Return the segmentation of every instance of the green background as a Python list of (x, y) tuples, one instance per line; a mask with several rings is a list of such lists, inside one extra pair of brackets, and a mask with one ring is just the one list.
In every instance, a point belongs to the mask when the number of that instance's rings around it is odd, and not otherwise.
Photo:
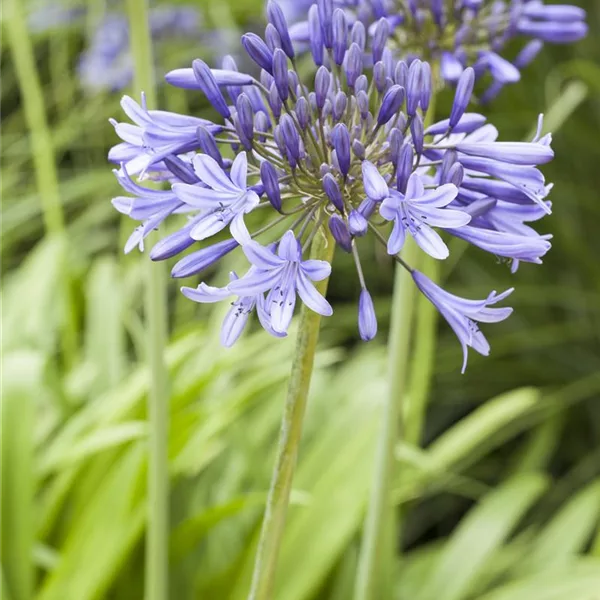
[[(440, 322), (434, 376), (422, 441), (398, 447), (398, 478), (393, 483), (401, 516), (402, 550), (393, 576), (398, 597), (419, 600), (592, 600), (600, 588), (600, 197), (600, 5), (585, 0), (591, 34), (577, 45), (546, 47), (516, 85), (506, 88), (486, 112), (505, 141), (530, 137), (539, 112), (545, 111), (557, 158), (543, 169), (552, 189), (553, 212), (537, 229), (553, 234), (553, 248), (540, 266), (524, 264), (513, 277), (505, 264), (473, 248), (443, 266), (447, 289), (473, 298), (514, 286), (510, 320), (484, 328), (493, 350), (488, 359), (472, 353), (466, 375), (460, 375), (461, 347), (445, 323)], [(29, 36), (44, 95), (28, 107), (16, 75), (20, 50), (11, 47), (6, 28), (15, 26), (9, 8), (4, 9), (2, 45), (2, 585), (6, 600), (129, 600), (143, 597), (146, 449), (147, 352), (142, 308), (144, 255), (122, 255), (121, 248), (134, 223), (118, 216), (109, 201), (120, 192), (105, 154), (116, 138), (108, 117), (122, 118), (118, 93), (89, 94), (81, 90), (76, 73), (77, 60), (103, 4), (90, 0), (86, 20)], [(170, 598), (245, 599), (268, 481), (294, 340), (277, 341), (255, 328), (230, 351), (218, 346), (219, 326), (227, 307), (198, 307), (178, 294), (179, 282), (170, 280), (168, 365), (171, 385), (169, 459), (171, 482)], [(386, 339), (393, 268), (386, 256), (367, 250), (362, 261), (379, 317), (379, 335), (370, 345), (359, 342), (356, 330), (357, 282), (350, 259), (336, 255), (329, 296), (336, 314), (325, 321), (279, 571), (277, 600), (350, 599), (374, 455), (378, 417), (385, 391)], [(233, 42), (245, 26), (260, 30), (263, 7), (257, 2), (203, 2), (198, 3), (207, 28), (227, 23)], [(157, 73), (188, 64), (195, 56), (209, 57), (224, 44), (203, 36), (161, 44)], [(42, 110), (48, 118), (59, 193), (53, 195), (51, 177), (36, 185), (36, 161), (44, 149), (30, 136), (28, 123), (37, 123)], [(199, 94), (160, 87), (160, 107), (202, 115), (211, 113)], [(66, 235), (48, 235), (46, 224), (58, 206), (64, 217)], [(231, 257), (209, 276), (220, 283), (241, 258)], [(438, 102), (439, 115), (444, 115), (452, 96), (445, 91)]]

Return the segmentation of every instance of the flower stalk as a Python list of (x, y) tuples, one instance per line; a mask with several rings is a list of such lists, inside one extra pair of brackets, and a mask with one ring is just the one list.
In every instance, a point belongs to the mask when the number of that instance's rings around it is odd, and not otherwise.
[[(281, 425), (275, 465), (272, 475), (256, 557), (249, 600), (267, 600), (272, 598), (278, 557), (285, 524), (287, 510), (302, 431), (303, 421), (306, 407), (321, 319), (321, 315), (302, 306), (295, 352)], [(311, 259), (324, 260), (330, 262), (335, 248), (331, 235), (319, 232), (313, 240), (311, 247)], [(314, 285), (324, 296), (327, 288), (328, 278)]]
[[(166, 600), (168, 596), (169, 489), (168, 458), (168, 377), (164, 358), (167, 330), (167, 314), (163, 266), (146, 260), (146, 281), (145, 310), (148, 332), (148, 365), (151, 379), (148, 396), (149, 444), (148, 471), (148, 512), (146, 538), (145, 595), (147, 600)], [(131, 45), (135, 63), (134, 87), (145, 92), (147, 105), (156, 106), (156, 98), (151, 40), (148, 24), (148, 0), (128, 0), (127, 5), (130, 24)]]
[[(366, 516), (354, 594), (354, 600), (368, 600), (376, 598), (389, 598), (390, 581), (397, 549), (397, 523), (394, 506), (391, 501), (390, 489), (393, 484), (394, 466), (394, 449), (400, 434), (400, 425), (407, 380), (412, 324), (416, 293), (410, 274), (402, 265), (398, 263), (395, 277), (388, 347), (389, 361), (389, 392), (383, 407), (381, 426), (376, 453), (373, 483)], [(419, 257), (418, 246), (409, 239), (403, 251), (403, 259), (410, 265), (416, 264)]]

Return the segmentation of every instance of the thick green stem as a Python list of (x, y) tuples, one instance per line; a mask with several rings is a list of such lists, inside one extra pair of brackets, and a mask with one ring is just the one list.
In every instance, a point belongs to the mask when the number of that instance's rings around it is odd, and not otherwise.
[[(432, 303), (423, 295), (419, 294), (417, 298), (416, 309), (416, 321), (415, 342), (410, 375), (410, 388), (404, 414), (404, 439), (408, 444), (420, 445), (427, 405), (432, 379), (437, 337), (438, 312)], [(428, 256), (424, 256), (420, 268), (421, 272), (435, 282), (439, 282), (440, 276), (440, 261)]]
[(32, 158), (34, 163), (36, 184), (42, 207), (44, 223), (47, 234), (61, 240), (62, 248), (60, 271), (65, 301), (65, 320), (61, 332), (61, 341), (64, 358), (67, 365), (73, 365), (77, 351), (77, 325), (75, 321), (76, 312), (70, 282), (67, 258), (68, 247), (52, 138), (46, 115), (46, 105), (40, 79), (36, 68), (34, 52), (24, 12), (24, 2), (20, 0), (7, 0), (4, 10), (3, 23), (8, 40), (20, 89), (26, 121), (30, 135)]
[[(410, 444), (418, 445), (421, 439), (424, 420), (433, 374), (434, 357), (436, 348), (438, 313), (433, 304), (422, 294), (418, 294), (416, 302), (416, 321), (415, 342), (409, 381), (409, 389), (403, 415), (403, 431), (404, 441)], [(412, 265), (438, 284), (440, 277), (440, 261), (422, 252), (419, 265)], [(443, 83), (439, 74), (439, 66), (434, 63), (432, 72), (434, 93), (432, 95), (424, 126), (427, 127), (435, 121), (435, 114), (437, 94), (437, 89), (443, 87)]]
[[(411, 336), (412, 318), (416, 291), (409, 272), (401, 266), (397, 265), (392, 303), (388, 348), (389, 370), (389, 390), (383, 410), (374, 471), (374, 478), (366, 516), (354, 595), (355, 600), (388, 600), (391, 596), (391, 576), (397, 547), (396, 520), (394, 507), (391, 501), (390, 489), (393, 484), (394, 466), (394, 449), (398, 439), (403, 398), (405, 394)], [(410, 265), (415, 263), (418, 249), (412, 239), (408, 239), (403, 254), (403, 259)]]
[[(163, 265), (146, 260), (146, 284), (145, 307), (148, 335), (149, 370), (151, 379), (148, 398), (149, 442), (148, 473), (148, 512), (146, 541), (145, 600), (168, 600), (169, 488), (168, 459), (168, 377), (164, 358), (167, 330), (167, 313)], [(137, 91), (145, 91), (147, 106), (156, 106), (156, 98), (152, 49), (148, 23), (148, 11), (147, 0), (127, 0), (132, 46), (135, 65), (134, 86)]]
[[(279, 550), (283, 534), (292, 481), (301, 437), (303, 421), (314, 362), (314, 357), (320, 329), (321, 316), (302, 306), (296, 349), (288, 387), (288, 392), (282, 419), (275, 465), (269, 490), (255, 563), (249, 600), (266, 600), (272, 598)], [(311, 249), (311, 258), (331, 261), (335, 245), (330, 236), (319, 233), (314, 239)], [(318, 283), (317, 288), (322, 294), (326, 294), (327, 280)]]

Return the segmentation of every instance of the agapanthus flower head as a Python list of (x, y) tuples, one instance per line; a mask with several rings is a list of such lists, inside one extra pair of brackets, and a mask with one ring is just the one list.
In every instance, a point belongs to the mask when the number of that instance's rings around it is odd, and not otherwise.
[[(119, 173), (120, 182), (134, 199), (116, 198), (115, 206), (143, 224), (130, 246), (171, 214), (188, 212), (188, 223), (156, 244), (149, 255), (154, 261), (172, 257), (200, 241), (201, 248), (180, 259), (171, 272), (175, 278), (197, 274), (240, 246), (251, 267), (219, 289), (201, 283), (196, 292), (186, 287), (184, 293), (197, 302), (209, 302), (233, 296), (238, 297), (224, 324), (223, 339), (227, 345), (236, 340), (251, 310), (257, 309), (261, 323), (272, 335), (286, 335), (298, 298), (310, 309), (328, 317), (333, 309), (312, 284), (329, 276), (331, 267), (326, 261), (307, 259), (307, 250), (317, 236), (323, 236), (353, 257), (360, 287), (358, 318), (360, 336), (367, 341), (375, 336), (378, 322), (361, 263), (359, 246), (371, 242), (381, 243), (390, 255), (413, 272), (398, 254), (409, 235), (424, 251), (439, 260), (448, 257), (448, 247), (439, 233), (447, 232), (513, 262), (539, 262), (551, 244), (524, 222), (537, 220), (551, 209), (545, 198), (549, 190), (537, 166), (551, 160), (550, 136), (537, 136), (531, 143), (497, 142), (498, 132), (482, 115), (466, 112), (474, 73), (468, 68), (461, 75), (450, 117), (425, 127), (432, 91), (430, 66), (425, 62), (396, 60), (389, 49), (379, 42), (367, 61), (364, 30), (345, 21), (345, 15), (328, 0), (321, 0), (311, 7), (311, 54), (316, 60), (314, 73), (304, 78), (296, 68), (294, 50), (285, 43), (287, 27), (283, 13), (270, 4), (266, 38), (247, 33), (242, 40), (249, 57), (261, 68), (259, 79), (239, 71), (229, 56), (218, 70), (200, 60), (166, 75), (169, 83), (204, 93), (219, 116), (215, 122), (158, 111), (149, 111), (126, 100), (123, 105), (137, 125), (116, 124), (116, 130), (125, 142), (111, 153), (128, 160), (122, 171), (152, 173), (154, 169), (169, 182), (170, 189), (148, 194)], [(389, 27), (383, 24), (379, 35), (385, 38)]]
[[(440, 65), (440, 73), (444, 80), (455, 83), (466, 66), (472, 66), (478, 76), (488, 71), (494, 81), (483, 100), (492, 98), (502, 86), (520, 80), (520, 72), (538, 53), (543, 43), (568, 43), (577, 41), (587, 34), (586, 12), (577, 6), (546, 4), (541, 0), (337, 0), (335, 4), (344, 10), (349, 26), (360, 21), (369, 33), (369, 47), (377, 48), (385, 29), (388, 35), (386, 45), (398, 56), (406, 59), (419, 58)], [(298, 15), (298, 10), (290, 11), (299, 20), (291, 35), (300, 46), (305, 45), (314, 37), (309, 19)], [(516, 37), (524, 37), (532, 40), (512, 64), (502, 55), (502, 51), (509, 40)]]

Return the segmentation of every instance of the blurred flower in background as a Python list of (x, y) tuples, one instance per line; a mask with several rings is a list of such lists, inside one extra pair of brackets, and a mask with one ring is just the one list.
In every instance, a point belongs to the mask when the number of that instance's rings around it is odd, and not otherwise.
[[(388, 44), (400, 56), (409, 61), (416, 57), (430, 61), (439, 61), (441, 75), (447, 82), (456, 82), (465, 67), (472, 66), (477, 76), (490, 75), (493, 83), (482, 99), (488, 101), (495, 97), (503, 85), (520, 80), (520, 71), (532, 61), (545, 43), (570, 43), (582, 39), (587, 33), (586, 12), (578, 6), (546, 4), (540, 0), (514, 0), (510, 2), (481, 0), (336, 0), (336, 6), (343, 7), (349, 21), (359, 20), (367, 26), (370, 35), (374, 35), (377, 22), (385, 22), (390, 30)], [(295, 41), (307, 43), (310, 38), (310, 22), (298, 16), (303, 12), (300, 4), (286, 0), (284, 4), (289, 15), (298, 22), (292, 30), (292, 37)], [(513, 62), (509, 62), (502, 54), (508, 42), (514, 38), (533, 38)]]

